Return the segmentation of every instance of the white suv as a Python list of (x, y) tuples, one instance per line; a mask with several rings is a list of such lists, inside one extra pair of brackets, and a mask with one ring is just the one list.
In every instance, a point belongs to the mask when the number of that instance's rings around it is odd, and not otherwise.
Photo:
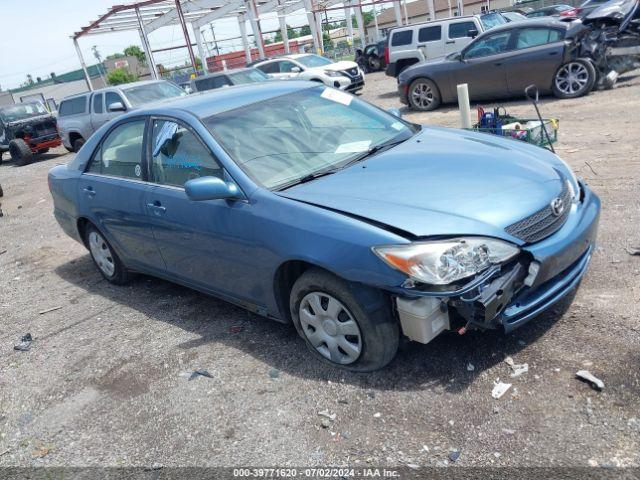
[(322, 82), (326, 85), (354, 93), (364, 87), (364, 74), (355, 62), (349, 61), (334, 62), (324, 57), (313, 54), (293, 54), (259, 62), (251, 65), (273, 78), (282, 79), (296, 78), (296, 79)]

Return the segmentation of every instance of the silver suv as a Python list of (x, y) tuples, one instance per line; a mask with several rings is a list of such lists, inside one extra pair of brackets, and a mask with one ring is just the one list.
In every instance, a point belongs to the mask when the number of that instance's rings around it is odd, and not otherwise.
[(68, 150), (77, 152), (94, 131), (110, 120), (127, 111), (155, 101), (187, 95), (185, 91), (173, 83), (163, 80), (153, 80), (136, 82), (97, 90), (68, 97), (61, 101), (58, 110), (58, 128), (63, 144)]

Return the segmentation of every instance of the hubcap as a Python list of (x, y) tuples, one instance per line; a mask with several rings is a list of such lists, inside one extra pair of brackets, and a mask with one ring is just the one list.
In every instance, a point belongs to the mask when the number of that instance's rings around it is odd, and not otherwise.
[(95, 262), (103, 273), (108, 277), (114, 276), (115, 266), (113, 256), (108, 245), (101, 235), (94, 231), (89, 233), (89, 247)]
[(426, 108), (432, 104), (434, 100), (434, 93), (432, 89), (429, 84), (423, 83), (417, 83), (414, 87), (411, 93), (413, 102), (416, 105), (422, 108)]
[(304, 297), (299, 308), (299, 316), (303, 332), (308, 340), (321, 355), (335, 363), (346, 365), (355, 362), (360, 356), (362, 348), (361, 334), (357, 323), (351, 314), (341, 302), (329, 294), (322, 292), (311, 292)]
[(562, 92), (566, 94), (573, 94), (582, 90), (588, 84), (589, 78), (589, 73), (587, 69), (583, 64), (576, 62), (572, 62), (561, 67), (556, 76), (555, 83), (557, 88)]

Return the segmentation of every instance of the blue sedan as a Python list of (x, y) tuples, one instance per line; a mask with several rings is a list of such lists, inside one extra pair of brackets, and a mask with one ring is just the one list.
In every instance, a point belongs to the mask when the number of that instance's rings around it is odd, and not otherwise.
[(66, 233), (86, 246), (102, 275), (113, 284), (124, 284), (133, 271), (160, 277), (233, 302), (266, 317), (293, 324), (316, 358), (350, 370), (369, 371), (383, 367), (394, 358), (401, 336), (426, 344), (442, 332), (500, 328), (508, 332), (541, 314), (576, 288), (587, 269), (594, 248), (600, 208), (599, 199), (560, 158), (546, 150), (517, 141), (464, 131), (414, 125), (344, 92), (313, 83), (289, 81), (240, 86), (174, 100), (120, 116), (97, 131), (69, 164), (55, 167), (48, 173), (56, 218)]

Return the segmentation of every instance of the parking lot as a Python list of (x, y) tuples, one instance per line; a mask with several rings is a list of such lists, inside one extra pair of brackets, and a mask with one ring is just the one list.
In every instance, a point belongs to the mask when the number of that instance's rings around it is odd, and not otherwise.
[[(3, 193), (0, 226), (0, 465), (113, 466), (349, 465), (402, 466), (638, 466), (640, 462), (640, 206), (640, 154), (638, 150), (640, 115), (640, 77), (637, 70), (621, 78), (616, 88), (573, 100), (541, 99), (542, 115), (561, 119), (557, 151), (602, 198), (599, 244), (589, 271), (571, 305), (563, 305), (508, 336), (495, 332), (442, 335), (428, 345), (407, 344), (387, 369), (370, 374), (348, 374), (315, 361), (292, 327), (260, 318), (240, 308), (171, 283), (141, 276), (125, 287), (112, 286), (101, 277), (84, 248), (64, 235), (54, 218), (46, 177), (49, 168), (72, 158), (63, 148), (50, 152), (31, 165), (17, 168), (5, 155), (0, 171)], [(384, 108), (399, 107), (394, 79), (377, 72), (369, 75), (362, 97)], [(414, 122), (453, 127), (460, 121), (454, 105), (428, 113), (404, 112)], [(604, 389), (597, 392), (574, 376), (584, 368), (604, 381)], [(524, 100), (504, 103), (510, 113), (533, 117), (533, 107)], [(505, 357), (530, 365), (528, 372), (512, 379)], [(493, 399), (490, 394), (497, 378), (513, 385), (501, 399)], [(27, 332), (35, 338), (30, 350), (23, 353), (12, 349)], [(199, 368), (212, 375), (189, 378)]]

